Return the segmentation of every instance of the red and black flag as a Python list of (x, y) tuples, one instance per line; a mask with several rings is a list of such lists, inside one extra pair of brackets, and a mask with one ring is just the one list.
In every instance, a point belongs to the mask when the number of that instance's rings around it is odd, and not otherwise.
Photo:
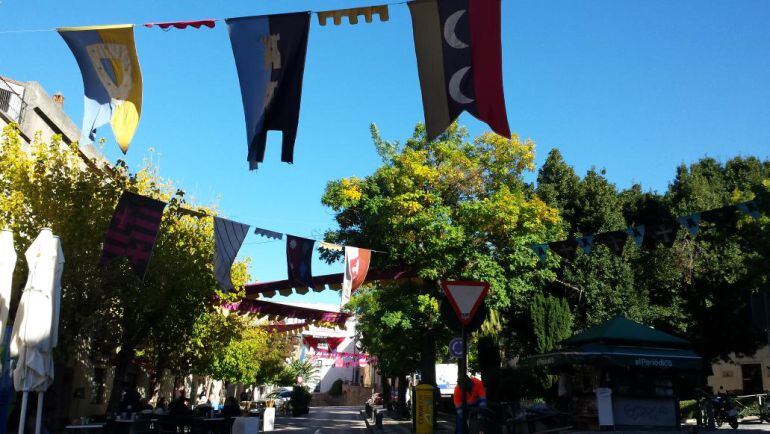
[(501, 30), (501, 0), (418, 0), (407, 3), (411, 14), (428, 141), (435, 139), (464, 111), (487, 123), (495, 133), (505, 137), (510, 137), (503, 92)]
[(288, 271), (288, 280), (297, 286), (313, 288), (311, 264), (314, 240), (288, 235), (286, 247)]
[(109, 227), (106, 234), (100, 263), (103, 265), (117, 257), (126, 257), (131, 265), (132, 269), (142, 278), (144, 277), (159, 229), (163, 211), (167, 203), (129, 192), (125, 190), (120, 198)]

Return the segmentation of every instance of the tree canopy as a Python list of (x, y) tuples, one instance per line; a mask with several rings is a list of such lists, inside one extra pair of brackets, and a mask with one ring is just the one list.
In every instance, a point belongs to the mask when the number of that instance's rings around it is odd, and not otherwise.
[[(326, 239), (333, 242), (370, 248), (387, 252), (373, 256), (373, 268), (408, 267), (416, 271), (420, 279), (403, 284), (383, 285), (363, 291), (360, 300), (353, 304), (359, 315), (365, 343), (386, 364), (387, 345), (403, 345), (423, 352), (420, 357), (424, 377), (435, 362), (435, 338), (445, 328), (438, 321), (439, 280), (454, 279), (484, 280), (491, 284), (488, 305), (494, 309), (503, 309), (513, 305), (516, 298), (535, 289), (549, 278), (549, 270), (537, 267), (537, 259), (532, 257), (528, 245), (561, 235), (557, 210), (546, 205), (523, 180), (524, 173), (534, 169), (534, 143), (517, 137), (510, 140), (489, 133), (469, 141), (467, 130), (455, 124), (436, 140), (427, 142), (423, 125), (416, 126), (413, 136), (404, 143), (383, 140), (375, 126), (371, 128), (373, 141), (384, 163), (372, 174), (364, 178), (344, 178), (328, 183), (322, 202), (334, 211), (338, 228), (327, 233)], [(411, 342), (393, 343), (387, 335), (400, 332)], [(401, 353), (406, 365), (415, 361), (405, 353)], [(327, 260), (338, 259), (333, 253), (327, 253)]]

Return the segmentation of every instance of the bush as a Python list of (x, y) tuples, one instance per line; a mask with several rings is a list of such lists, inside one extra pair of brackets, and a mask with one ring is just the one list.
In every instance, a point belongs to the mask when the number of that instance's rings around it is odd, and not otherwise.
[(698, 411), (698, 406), (696, 400), (682, 400), (679, 405), (680, 409), (680, 416), (682, 420), (691, 419), (695, 419)]
[(338, 379), (334, 381), (334, 382), (327, 393), (331, 396), (341, 396), (342, 394), (342, 387), (343, 383), (342, 379)]
[(311, 401), (312, 396), (308, 390), (303, 386), (296, 385), (293, 388), (291, 400), (291, 404), (292, 412), (293, 416), (297, 416), (309, 413), (309, 405)]

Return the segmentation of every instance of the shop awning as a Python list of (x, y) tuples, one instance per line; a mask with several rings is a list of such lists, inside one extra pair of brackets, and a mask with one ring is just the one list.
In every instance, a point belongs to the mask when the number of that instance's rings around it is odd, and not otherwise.
[(701, 370), (702, 366), (702, 359), (695, 352), (686, 349), (622, 346), (597, 344), (590, 344), (582, 346), (530, 357), (522, 360), (522, 365), (531, 367), (554, 368), (576, 365), (591, 365), (631, 367), (645, 369)]

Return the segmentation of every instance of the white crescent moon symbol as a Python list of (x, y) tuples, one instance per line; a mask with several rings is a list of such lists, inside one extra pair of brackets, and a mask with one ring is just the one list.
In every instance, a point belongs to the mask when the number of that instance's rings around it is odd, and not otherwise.
[(470, 68), (470, 66), (467, 66), (460, 69), (454, 73), (449, 82), (449, 92), (451, 97), (457, 102), (461, 104), (466, 104), (470, 103), (474, 101), (474, 99), (469, 98), (462, 93), (460, 87), (462, 80)]
[(449, 16), (446, 21), (444, 27), (444, 37), (447, 43), (452, 47), (456, 49), (463, 49), (468, 47), (468, 44), (465, 43), (458, 38), (455, 32), (456, 26), (459, 20), (466, 11), (465, 9), (456, 12)]

